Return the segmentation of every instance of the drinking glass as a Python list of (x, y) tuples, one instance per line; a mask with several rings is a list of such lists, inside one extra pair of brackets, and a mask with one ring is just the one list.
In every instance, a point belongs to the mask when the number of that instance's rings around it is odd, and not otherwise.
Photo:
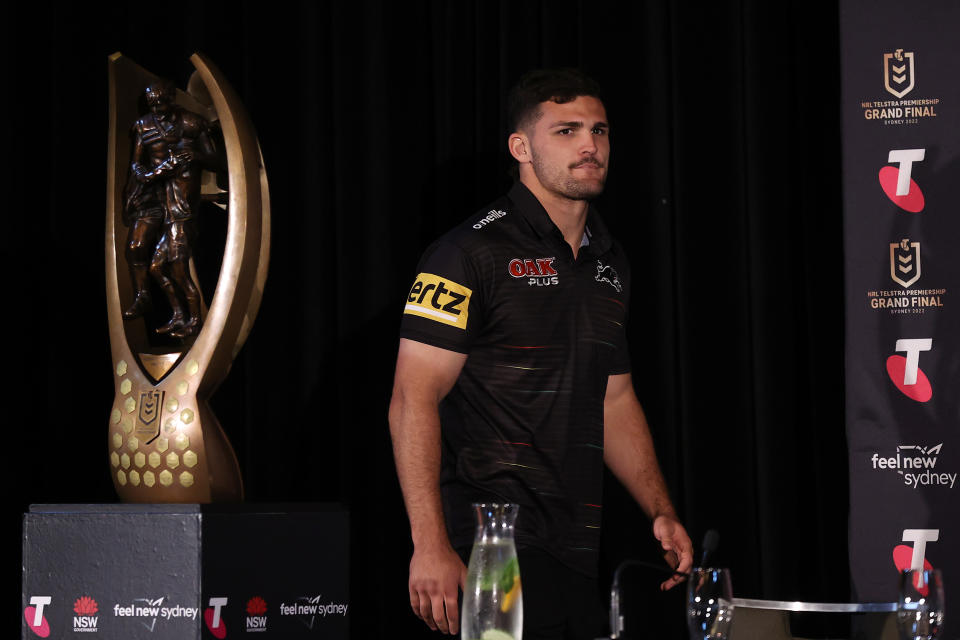
[(687, 620), (691, 640), (724, 640), (728, 639), (733, 613), (731, 580), (729, 570), (720, 568), (694, 568), (688, 581)]
[(898, 629), (903, 640), (933, 640), (939, 636), (942, 630), (944, 614), (944, 590), (940, 570), (906, 570), (901, 573), (897, 617)]

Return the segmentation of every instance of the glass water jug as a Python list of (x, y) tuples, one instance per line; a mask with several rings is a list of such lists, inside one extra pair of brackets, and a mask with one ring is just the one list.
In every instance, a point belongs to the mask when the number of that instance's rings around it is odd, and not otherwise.
[(461, 640), (522, 640), (523, 609), (520, 574), (514, 539), (514, 527), (519, 507), (514, 504), (474, 504), (477, 520), (475, 539), (470, 557), (461, 613)]

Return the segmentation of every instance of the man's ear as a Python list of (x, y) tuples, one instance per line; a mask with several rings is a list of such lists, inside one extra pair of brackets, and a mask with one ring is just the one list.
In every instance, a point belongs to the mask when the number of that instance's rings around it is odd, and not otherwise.
[(513, 158), (522, 164), (531, 162), (531, 157), (529, 147), (529, 141), (526, 134), (518, 131), (510, 134), (508, 138), (508, 149)]

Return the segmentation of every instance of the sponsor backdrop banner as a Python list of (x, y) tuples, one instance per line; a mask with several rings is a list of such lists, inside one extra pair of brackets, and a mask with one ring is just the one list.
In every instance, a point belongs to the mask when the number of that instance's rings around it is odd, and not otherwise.
[[(960, 20), (960, 2), (842, 2), (841, 23), (846, 316), (846, 423), (850, 461), (850, 507), (849, 540), (854, 597), (862, 601), (896, 601), (899, 571), (915, 565), (943, 570), (948, 611), (960, 612), (960, 402), (960, 90), (960, 43), (955, 32)], [(960, 638), (960, 616), (948, 616), (944, 630), (949, 638)]]

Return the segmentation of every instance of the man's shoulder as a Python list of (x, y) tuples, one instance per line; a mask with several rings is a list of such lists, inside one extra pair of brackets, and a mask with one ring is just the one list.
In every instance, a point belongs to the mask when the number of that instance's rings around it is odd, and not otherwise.
[(469, 255), (486, 252), (493, 246), (506, 242), (517, 234), (516, 220), (519, 216), (508, 198), (504, 195), (467, 217), (462, 222), (445, 233), (431, 245), (431, 249), (441, 246), (454, 247)]

